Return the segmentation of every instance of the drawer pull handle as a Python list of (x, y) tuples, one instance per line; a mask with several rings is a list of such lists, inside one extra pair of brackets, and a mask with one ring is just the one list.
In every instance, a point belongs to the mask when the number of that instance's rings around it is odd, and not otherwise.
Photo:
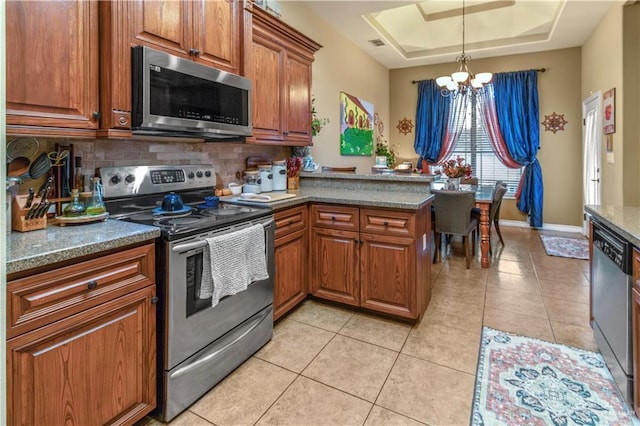
[(294, 223), (293, 219), (290, 219), (289, 221), (289, 225), (292, 225)]
[(383, 224), (385, 227), (389, 225), (388, 221), (384, 221)]
[(331, 219), (332, 221), (336, 221), (336, 217), (334, 216), (332, 216)]
[(87, 288), (90, 290), (92, 290), (98, 287), (98, 282), (96, 280), (92, 280), (88, 282), (88, 284)]

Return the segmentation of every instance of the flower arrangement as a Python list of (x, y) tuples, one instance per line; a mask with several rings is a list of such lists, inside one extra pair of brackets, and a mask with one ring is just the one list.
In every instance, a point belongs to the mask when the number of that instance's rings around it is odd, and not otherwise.
[(395, 146), (391, 146), (383, 135), (384, 125), (382, 121), (379, 117), (378, 113), (374, 113), (374, 124), (378, 131), (376, 137), (375, 155), (380, 156), (385, 156), (387, 159), (387, 167), (392, 169), (395, 165), (396, 160), (395, 158), (397, 145)]
[(314, 103), (315, 103), (315, 97), (312, 97), (312, 105), (311, 114), (312, 118), (311, 125), (311, 132), (313, 137), (320, 133), (321, 129), (330, 122), (328, 118), (319, 118), (316, 111)]
[(447, 177), (452, 178), (470, 177), (472, 173), (472, 169), (470, 165), (465, 164), (465, 159), (461, 157), (457, 157), (457, 159), (450, 159), (439, 164), (442, 166), (442, 171)]

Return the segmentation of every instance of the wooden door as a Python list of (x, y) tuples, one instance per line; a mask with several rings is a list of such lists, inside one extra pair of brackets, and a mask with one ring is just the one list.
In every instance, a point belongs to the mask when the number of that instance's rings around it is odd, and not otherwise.
[(311, 293), (315, 296), (359, 307), (359, 236), (358, 232), (337, 230), (313, 227), (311, 237), (311, 268), (312, 286)]
[(283, 102), (284, 96), (282, 91), (283, 79), (283, 70), (284, 52), (282, 47), (266, 39), (254, 36), (252, 50), (252, 74), (247, 76), (253, 81), (253, 96), (252, 100), (253, 120), (253, 136), (262, 143), (280, 143), (284, 140), (283, 117)]
[(237, 0), (228, 0), (206, 1), (200, 0), (192, 3), (192, 18), (194, 38), (194, 47), (197, 51), (196, 60), (207, 65), (237, 74), (239, 74), (240, 66), (240, 18), (241, 6)]
[(119, 18), (131, 20), (132, 44), (138, 44), (147, 46), (179, 56), (190, 58), (190, 52), (193, 47), (193, 34), (191, 18), (191, 1), (161, 0), (148, 1), (142, 0), (137, 0), (130, 6), (132, 15)]
[[(6, 97), (7, 133), (13, 133), (12, 125), (84, 129), (98, 129), (98, 20), (97, 1), (62, 1), (11, 1), (4, 4), (6, 15)], [(77, 133), (78, 136), (95, 136), (95, 132)]]
[(35, 425), (72, 424), (89, 426), (116, 423), (133, 424), (156, 407), (156, 312), (151, 300), (156, 290), (150, 286), (7, 341), (7, 393), (9, 397), (7, 414), (8, 424)]
[(274, 295), (274, 320), (279, 318), (306, 298), (307, 292), (307, 253), (306, 230), (300, 230), (275, 240), (275, 270)]
[(361, 249), (361, 302), (359, 306), (377, 311), (413, 319), (417, 318), (416, 271), (415, 241), (409, 238), (362, 233), (361, 238), (363, 242)]
[(311, 62), (292, 52), (288, 52), (285, 69), (286, 75), (286, 97), (285, 104), (286, 116), (285, 135), (286, 139), (291, 142), (297, 142), (302, 145), (311, 144)]

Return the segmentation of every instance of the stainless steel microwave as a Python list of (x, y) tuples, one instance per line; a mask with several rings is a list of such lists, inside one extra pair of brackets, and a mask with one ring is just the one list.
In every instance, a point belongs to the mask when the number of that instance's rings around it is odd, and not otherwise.
[(244, 137), (252, 135), (251, 106), (251, 80), (231, 73), (202, 65), (193, 61), (141, 46), (132, 47), (132, 131), (134, 135), (163, 136), (201, 138), (210, 141), (244, 141)]

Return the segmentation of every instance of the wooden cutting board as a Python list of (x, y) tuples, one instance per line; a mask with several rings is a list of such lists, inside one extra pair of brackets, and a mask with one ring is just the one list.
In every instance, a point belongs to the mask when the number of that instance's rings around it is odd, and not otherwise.
[(268, 196), (270, 199), (258, 198), (245, 198), (236, 195), (220, 197), (220, 201), (240, 202), (263, 203), (268, 203), (280, 201), (287, 199), (296, 197), (296, 194), (288, 193), (272, 192), (259, 194), (257, 195), (264, 196)]

